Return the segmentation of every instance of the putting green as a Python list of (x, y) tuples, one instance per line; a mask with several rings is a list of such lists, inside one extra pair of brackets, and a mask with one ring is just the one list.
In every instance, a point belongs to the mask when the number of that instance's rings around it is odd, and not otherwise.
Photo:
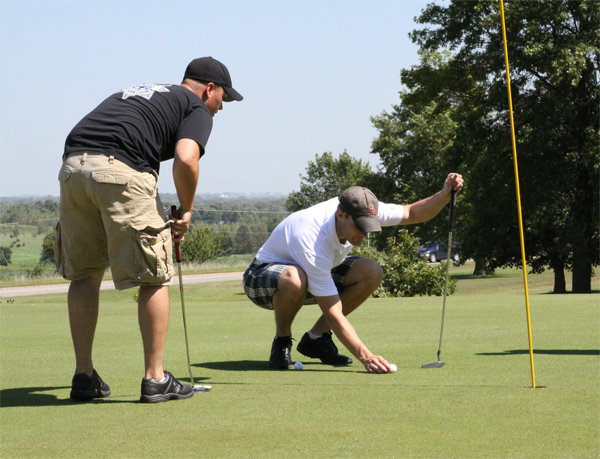
[[(520, 272), (506, 271), (491, 279), (472, 279), (464, 267), (450, 271), (459, 278), (458, 291), (447, 299), (442, 358), (447, 364), (440, 369), (421, 369), (422, 364), (436, 359), (442, 297), (370, 299), (351, 316), (351, 321), (370, 349), (398, 365), (397, 374), (368, 375), (358, 363), (344, 369), (324, 366), (293, 351), (292, 359), (304, 361), (303, 371), (269, 371), (266, 364), (274, 331), (272, 313), (250, 305), (238, 283), (186, 285), (186, 310), (195, 382), (214, 386), (211, 392), (197, 394), (191, 399), (146, 406), (138, 403), (143, 361), (133, 291), (103, 292), (94, 352), (96, 368), (113, 391), (109, 398), (91, 403), (72, 403), (68, 398), (74, 362), (64, 295), (15, 298), (14, 303), (0, 303), (1, 425), (1, 457), (148, 457), (152, 455), (176, 457), (527, 457), (597, 457), (599, 453), (600, 359), (600, 295), (550, 295), (552, 274), (529, 276), (536, 382), (545, 388), (531, 389), (526, 319)], [(188, 377), (178, 289), (172, 288), (171, 321), (166, 352), (166, 368), (185, 381)], [(317, 307), (305, 307), (294, 322), (294, 334), (298, 339), (317, 317)]]

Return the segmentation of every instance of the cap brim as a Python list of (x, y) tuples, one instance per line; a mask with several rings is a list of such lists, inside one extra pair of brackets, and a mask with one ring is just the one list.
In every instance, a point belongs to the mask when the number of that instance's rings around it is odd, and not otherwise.
[(353, 218), (354, 222), (358, 229), (364, 233), (377, 232), (383, 231), (376, 217), (364, 216)]
[(226, 95), (223, 100), (226, 102), (236, 101), (240, 101), (243, 100), (243, 96), (241, 94), (231, 87), (223, 87), (224, 91), (225, 91)]

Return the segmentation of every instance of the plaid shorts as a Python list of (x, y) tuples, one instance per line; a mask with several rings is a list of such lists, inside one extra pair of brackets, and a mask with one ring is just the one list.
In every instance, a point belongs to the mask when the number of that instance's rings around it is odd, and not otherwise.
[[(257, 263), (256, 258), (247, 269), (243, 276), (244, 290), (249, 299), (255, 304), (263, 308), (271, 310), (273, 309), (272, 299), (277, 289), (278, 280), (281, 274), (289, 265), (277, 263)], [(346, 258), (342, 263), (331, 270), (332, 278), (339, 293), (343, 293), (345, 279), (349, 271), (353, 265), (360, 257), (352, 256)], [(317, 304), (314, 296), (309, 292), (307, 292), (304, 304)]]

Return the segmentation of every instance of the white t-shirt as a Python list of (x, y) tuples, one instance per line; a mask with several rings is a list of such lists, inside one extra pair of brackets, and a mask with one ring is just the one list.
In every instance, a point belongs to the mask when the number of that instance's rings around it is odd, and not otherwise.
[[(268, 239), (257, 253), (256, 258), (259, 262), (291, 264), (301, 267), (307, 275), (308, 281), (308, 291), (317, 296), (330, 296), (339, 294), (331, 276), (331, 269), (342, 263), (354, 246), (348, 242), (341, 244), (337, 236), (335, 226), (335, 215), (339, 202), (338, 198), (333, 198), (308, 208), (298, 211), (285, 218), (273, 231)], [(399, 224), (403, 217), (403, 207), (400, 205), (380, 203), (378, 207), (378, 220), (382, 226), (390, 226)]]

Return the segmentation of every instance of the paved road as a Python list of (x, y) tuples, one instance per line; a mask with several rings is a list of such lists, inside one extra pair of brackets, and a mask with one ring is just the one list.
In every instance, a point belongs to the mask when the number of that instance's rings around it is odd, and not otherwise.
[[(66, 293), (68, 289), (68, 283), (62, 283), (61, 284), (13, 287), (0, 288), (0, 298), (7, 298), (25, 296), (38, 295), (43, 294)], [(192, 284), (214, 282), (219, 282), (237, 280), (241, 281), (243, 272), (229, 272), (226, 273), (192, 274), (183, 276), (183, 280), (184, 284)], [(101, 285), (101, 290), (109, 290), (114, 289), (113, 281), (103, 281)], [(178, 285), (179, 281), (178, 276), (173, 277), (173, 285)]]

